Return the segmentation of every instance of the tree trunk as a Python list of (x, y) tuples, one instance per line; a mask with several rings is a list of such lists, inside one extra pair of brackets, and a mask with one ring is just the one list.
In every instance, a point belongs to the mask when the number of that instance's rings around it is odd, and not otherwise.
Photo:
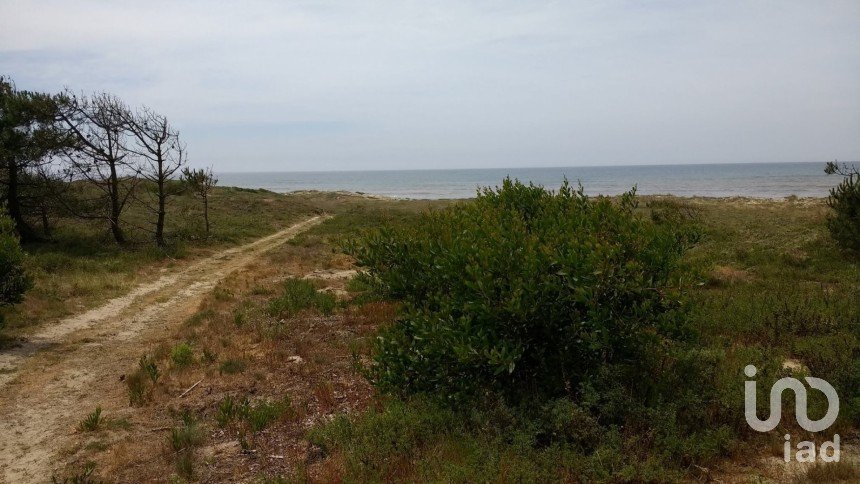
[(43, 231), (45, 235), (48, 239), (51, 239), (51, 230), (50, 221), (48, 215), (48, 209), (46, 205), (42, 202), (40, 202), (40, 208), (42, 224)]
[(7, 162), (8, 179), (7, 196), (6, 204), (10, 217), (15, 225), (15, 229), (19, 236), (22, 242), (31, 242), (38, 239), (34, 229), (27, 224), (22, 215), (18, 197), (18, 172), (19, 168), (14, 159), (10, 158)]
[(165, 183), (162, 177), (158, 182), (158, 215), (156, 225), (156, 231), (155, 236), (157, 247), (165, 247), (165, 242), (163, 233), (164, 231), (164, 226), (166, 211), (165, 205), (166, 205)]
[(204, 205), (204, 210), (205, 230), (207, 239), (210, 235), (210, 227), (208, 215), (208, 196), (204, 195), (203, 199)]
[(120, 226), (120, 220), (121, 212), (120, 201), (119, 182), (115, 164), (111, 162), (110, 167), (110, 188), (109, 192), (111, 201), (109, 220), (111, 227), (111, 231), (115, 240), (119, 244), (125, 244), (126, 240), (123, 232)]

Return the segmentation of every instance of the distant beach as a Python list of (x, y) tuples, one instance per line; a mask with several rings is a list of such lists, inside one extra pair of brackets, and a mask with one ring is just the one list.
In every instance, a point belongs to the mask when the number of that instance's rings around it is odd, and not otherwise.
[(478, 169), (432, 170), (329, 171), (323, 172), (232, 172), (218, 173), (219, 185), (249, 188), (262, 188), (281, 193), (306, 190), (345, 191), (399, 198), (420, 199), (468, 198), (474, 196), (478, 187), (497, 185), (506, 176), (542, 185), (554, 189), (566, 178), (574, 184), (581, 182), (588, 194), (617, 195), (636, 185), (640, 195), (666, 194), (682, 196), (722, 197), (783, 198), (794, 195), (800, 197), (826, 197), (831, 187), (838, 183), (838, 178), (826, 175), (823, 170), (824, 162), (802, 163), (697, 164), (685, 165), (653, 165), (588, 167), (504, 168)]

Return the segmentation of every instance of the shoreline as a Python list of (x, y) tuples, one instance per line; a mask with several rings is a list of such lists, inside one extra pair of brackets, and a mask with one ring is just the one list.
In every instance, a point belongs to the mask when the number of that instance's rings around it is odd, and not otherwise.
[[(747, 202), (790, 202), (794, 203), (803, 202), (807, 203), (814, 202), (825, 202), (828, 197), (800, 196), (792, 195), (781, 197), (765, 197), (731, 195), (723, 196), (689, 195), (677, 195), (666, 193), (659, 194), (636, 194), (641, 199), (680, 199), (692, 201), (698, 200), (708, 202), (724, 201)], [(396, 201), (457, 201), (474, 199), (475, 197), (425, 198), (417, 198), (401, 196), (394, 196), (357, 191), (341, 190), (320, 190), (308, 189), (278, 192), (264, 188), (256, 188), (260, 190), (266, 190), (280, 195), (293, 196), (335, 195), (348, 197), (363, 198), (371, 200)], [(587, 195), (593, 197), (605, 196), (616, 197), (620, 195), (597, 195)], [(246, 189), (245, 187), (224, 186), (223, 188)]]
[(497, 187), (507, 178), (556, 190), (567, 180), (574, 190), (581, 184), (587, 194), (613, 196), (624, 193), (635, 187), (639, 195), (669, 195), (682, 197), (782, 199), (794, 196), (801, 198), (824, 198), (839, 181), (824, 172), (824, 165), (816, 163), (775, 163), (771, 164), (698, 165), (615, 167), (581, 167), (547, 168), (404, 170), (308, 172), (224, 172), (220, 178), (222, 185), (265, 189), (279, 193), (318, 191), (348, 192), (402, 200), (448, 200), (474, 198), (482, 187)]

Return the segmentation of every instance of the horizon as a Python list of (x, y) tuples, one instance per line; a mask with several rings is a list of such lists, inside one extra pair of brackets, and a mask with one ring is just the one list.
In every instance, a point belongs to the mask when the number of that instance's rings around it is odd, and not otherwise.
[(182, 133), (193, 166), (212, 166), (219, 171), (346, 171), (462, 168), (462, 159), (475, 169), (503, 166), (630, 166), (659, 164), (785, 162), (860, 158), (860, 55), (860, 3), (839, 1), (762, 3), (661, 1), (641, 5), (622, 1), (598, 3), (519, 2), (373, 3), (323, 4), (309, 2), (285, 4), (264, 0), (238, 5), (199, 2), (111, 3), (44, 1), (0, 3), (0, 74), (10, 75), (20, 89), (57, 92), (67, 87), (76, 92), (108, 91), (134, 106), (147, 105), (165, 114)]
[(291, 173), (317, 173), (366, 172), (409, 171), (462, 171), (485, 170), (531, 170), (577, 168), (624, 168), (647, 167), (697, 166), (734, 165), (767, 165), (790, 164), (825, 164), (829, 161), (834, 161), (851, 165), (858, 164), (860, 160), (824, 160), (825, 161), (779, 161), (761, 162), (757, 161), (745, 162), (696, 162), (662, 163), (617, 164), (605, 165), (545, 165), (523, 166), (502, 166), (443, 168), (405, 168), (383, 169), (341, 169), (319, 170), (266, 170), (222, 171), (212, 170), (217, 174), (238, 174)]
[(824, 170), (825, 163), (815, 162), (795, 163), (743, 163), (668, 165), (488, 168), (462, 169), (363, 170), (317, 171), (218, 172), (219, 185), (250, 189), (262, 189), (279, 193), (314, 191), (350, 192), (409, 199), (445, 199), (474, 197), (477, 189), (498, 186), (505, 178), (557, 189), (565, 179), (572, 184), (582, 186), (586, 193), (594, 195), (617, 195), (635, 187), (639, 193), (713, 197), (738, 196), (754, 198), (826, 197), (834, 182)]

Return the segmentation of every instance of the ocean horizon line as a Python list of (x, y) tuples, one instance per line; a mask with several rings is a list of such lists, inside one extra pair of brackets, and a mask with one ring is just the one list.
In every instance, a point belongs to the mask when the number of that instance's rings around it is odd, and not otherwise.
[[(824, 166), (829, 160), (819, 161), (788, 161), (712, 162), (664, 163), (642, 163), (610, 165), (556, 165), (522, 166), (477, 167), (455, 168), (380, 168), (346, 169), (302, 170), (214, 170), (218, 174), (251, 174), (292, 173), (301, 174), (312, 173), (345, 173), (368, 172), (425, 172), (458, 171), (507, 170), (527, 170), (531, 169), (538, 170), (549, 169), (590, 168), (608, 169), (615, 168), (664, 167), (720, 166), (751, 165), (791, 165), (820, 164)], [(840, 163), (859, 164), (860, 160), (834, 160)]]
[(638, 193), (645, 195), (665, 194), (678, 196), (782, 198), (793, 196), (823, 198), (838, 181), (824, 172), (825, 162), (782, 162), (767, 163), (607, 166), (545, 167), (412, 170), (375, 170), (292, 172), (224, 172), (218, 174), (221, 184), (245, 188), (260, 188), (282, 193), (311, 190), (356, 192), (404, 199), (441, 199), (474, 197), (479, 188), (497, 186), (506, 177), (550, 188), (559, 187), (564, 180), (582, 185), (586, 193), (597, 195), (617, 195), (636, 187)]

